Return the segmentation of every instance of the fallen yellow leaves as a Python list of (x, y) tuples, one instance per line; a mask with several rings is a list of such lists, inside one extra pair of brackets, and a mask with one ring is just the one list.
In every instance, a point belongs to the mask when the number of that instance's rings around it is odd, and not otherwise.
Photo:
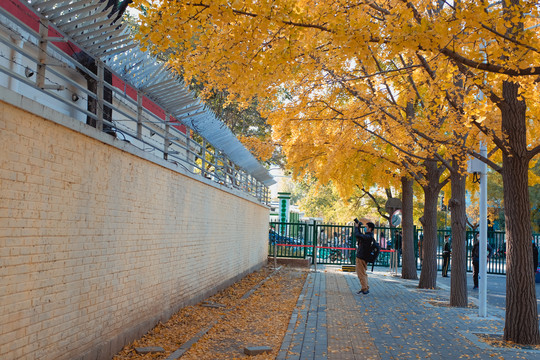
[[(283, 267), (280, 271), (267, 279), (263, 286), (258, 287), (249, 297), (242, 299), (244, 295), (268, 277), (272, 273), (272, 268), (264, 268), (247, 276), (233, 285), (199, 304), (183, 308), (164, 323), (160, 323), (140, 339), (127, 346), (115, 356), (114, 360), (164, 359), (193, 337), (203, 329), (215, 323), (180, 359), (196, 360), (207, 359), (239, 359), (248, 357), (242, 350), (248, 346), (270, 346), (273, 352), (250, 357), (252, 359), (274, 359), (278, 353), (292, 313), (305, 280), (305, 272), (294, 268)], [(165, 353), (137, 354), (135, 347), (159, 346), (165, 349)], [(224, 306), (214, 307), (203, 306), (207, 304), (218, 304)]]
[(478, 334), (477, 332), (478, 339), (484, 342), (493, 347), (505, 349), (503, 348), (525, 349), (540, 350), (540, 345), (521, 345), (511, 341), (505, 341), (502, 335), (498, 334)]

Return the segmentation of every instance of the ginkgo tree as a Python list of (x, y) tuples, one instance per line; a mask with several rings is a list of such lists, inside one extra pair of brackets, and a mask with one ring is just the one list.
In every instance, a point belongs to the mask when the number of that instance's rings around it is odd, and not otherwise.
[[(452, 186), (461, 185), (458, 192), (454, 187), (454, 194), (460, 193), (461, 197), (453, 196), (453, 217), (461, 215), (462, 221), (453, 221), (456, 249), (463, 249), (455, 257), (452, 282), (456, 283), (452, 288), (451, 304), (457, 306), (466, 306), (467, 302), (466, 290), (465, 255), (465, 201), (463, 167), (465, 159), (462, 153), (464, 135), (457, 136), (459, 132), (446, 130), (459, 142), (461, 137), (461, 144), (453, 144), (445, 139), (437, 140), (443, 124), (445, 124), (444, 118), (449, 118), (451, 114), (443, 113), (439, 110), (424, 110), (437, 126), (433, 126), (429, 121), (420, 122), (417, 118), (413, 123), (414, 109), (408, 104), (409, 96), (405, 91), (398, 94), (399, 86), (403, 87), (396, 78), (388, 80), (393, 82), (391, 87), (385, 79), (381, 84), (386, 91), (380, 91), (374, 80), (368, 80), (367, 93), (360, 87), (353, 85), (348, 74), (339, 74), (335, 71), (327, 71), (332, 81), (340, 84), (340, 88), (335, 88), (336, 94), (331, 93), (332, 86), (328, 85), (324, 91), (318, 91), (315, 98), (306, 97), (294, 107), (288, 102), (286, 115), (275, 116), (275, 133), (279, 133), (281, 128), (295, 128), (298, 121), (322, 121), (321, 114), (330, 113), (325, 122), (328, 126), (338, 119), (352, 121), (355, 126), (371, 134), (375, 134), (374, 129), (386, 129), (377, 139), (393, 139), (384, 141), (382, 146), (368, 156), (377, 157), (387, 157), (395, 149), (402, 153), (401, 160), (407, 172), (420, 182), (426, 195), (424, 220), (425, 252), (420, 287), (433, 288), (436, 282), (436, 207), (438, 191), (449, 179), (438, 181), (445, 169), (437, 162), (444, 162), (456, 179)], [(425, 139), (424, 150), (437, 158), (423, 158), (410, 149)], [(334, 142), (329, 134), (325, 134), (324, 148), (318, 151), (321, 154), (331, 153)], [(348, 97), (359, 101), (361, 105), (350, 109), (343, 108), (346, 96), (339, 91), (345, 91)], [(438, 143), (446, 141), (446, 156), (450, 156), (455, 165), (450, 165), (441, 152), (437, 153)], [(294, 135), (294, 129), (283, 132), (291, 143), (297, 143), (300, 137)], [(420, 84), (413, 83), (416, 93), (412, 92), (413, 97), (422, 98)], [(323, 78), (309, 82), (316, 84), (329, 84), (329, 80)], [(403, 274), (406, 270), (406, 258), (409, 253), (404, 247), (404, 261)], [(403, 142), (412, 135), (418, 138), (407, 144)], [(408, 117), (403, 117), (403, 112), (409, 112), (410, 108), (413, 113)], [(415, 166), (414, 161), (422, 160), (423, 166)], [(376, 61), (377, 70), (383, 74), (380, 63)], [(369, 139), (370, 146), (374, 148), (374, 139)], [(448, 151), (452, 147), (457, 148), (457, 153)], [(405, 78), (412, 78), (414, 74), (405, 74)], [(436, 102), (436, 98), (424, 101)], [(471, 131), (465, 128), (465, 135)], [(299, 155), (290, 151), (293, 157)], [(352, 127), (348, 132), (356, 131)], [(462, 116), (457, 113), (458, 119)], [(362, 122), (368, 119), (363, 126)], [(410, 237), (412, 245), (412, 232)]]
[[(298, 174), (306, 172), (314, 173), (322, 182), (333, 181), (346, 199), (359, 184), (364, 189), (376, 185), (387, 188), (392, 187), (397, 188), (402, 180), (408, 184), (402, 189), (413, 186), (405, 181), (410, 175), (405, 167), (405, 160), (396, 158), (393, 149), (393, 145), (377, 136), (376, 131), (381, 129), (376, 120), (365, 114), (366, 107), (373, 104), (360, 102), (348, 93), (344, 93), (340, 87), (327, 86), (327, 80), (313, 80), (309, 83), (320, 83), (319, 96), (312, 100), (294, 96), (270, 114), (269, 119), (274, 129), (274, 135), (282, 143), (291, 168)], [(404, 221), (403, 254), (404, 258), (402, 272), (404, 278), (417, 279), (414, 253), (412, 207), (412, 189), (409, 193), (411, 205), (403, 209), (405, 219), (410, 214), (410, 221)], [(431, 275), (436, 279), (436, 269)], [(408, 167), (417, 167), (409, 162)], [(295, 94), (304, 90), (296, 89)], [(435, 265), (435, 255), (432, 261)]]
[[(369, 78), (420, 68), (426, 73), (435, 72), (440, 95), (432, 96), (424, 107), (438, 116), (422, 115), (426, 129), (439, 127), (439, 107), (452, 106), (454, 130), (470, 125), (484, 134), (482, 139), (501, 151), (507, 231), (507, 315), (505, 325), (505, 338), (520, 343), (540, 343), (534, 283), (529, 253), (531, 233), (528, 188), (528, 166), (540, 151), (538, 107), (537, 103), (540, 41), (539, 34), (533, 28), (538, 23), (538, 5), (536, 1), (508, 0), (494, 2), (458, 1), (454, 2), (390, 0), (379, 3), (354, 3), (344, 0), (338, 0), (328, 3), (310, 0), (235, 1), (205, 0), (195, 2), (141, 1), (136, 2), (145, 6), (139, 34), (145, 46), (154, 51), (172, 51), (175, 55), (171, 65), (181, 69), (188, 82), (197, 77), (219, 90), (226, 90), (246, 101), (256, 96), (269, 102), (264, 108), (272, 109), (272, 103), (283, 102), (283, 91), (288, 90), (306, 102), (313, 101), (327, 90), (310, 81), (313, 74), (331, 77), (347, 75), (347, 81), (340, 85), (346, 98), (352, 94), (343, 85), (354, 84), (355, 98), (366, 105), (372, 99), (360, 99), (370, 92)], [(373, 60), (373, 51), (378, 59), (406, 59), (397, 69), (379, 68)], [(359, 113), (382, 117), (385, 102), (376, 100), (377, 108), (370, 110), (367, 105)], [(444, 73), (445, 62), (458, 69), (463, 81), (474, 86), (455, 86), (460, 81), (454, 72)], [(444, 136), (455, 137), (451, 130), (440, 132), (439, 144), (444, 142)], [(341, 100), (336, 90), (334, 98), (326, 105), (332, 107)], [(324, 141), (320, 133), (313, 132), (309, 134)], [(376, 90), (384, 92), (388, 89), (378, 84)], [(410, 91), (411, 102), (416, 91)], [(306, 125), (298, 123), (300, 129)]]

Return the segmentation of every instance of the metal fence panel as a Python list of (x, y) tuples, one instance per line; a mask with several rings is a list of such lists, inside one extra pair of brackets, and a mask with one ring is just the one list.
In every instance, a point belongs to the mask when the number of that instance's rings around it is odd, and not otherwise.
[[(301, 258), (310, 258), (313, 264), (315, 257), (318, 264), (355, 265), (356, 261), (356, 241), (354, 237), (354, 226), (343, 224), (332, 224), (297, 222), (271, 222), (269, 233), (269, 256)], [(374, 236), (381, 246), (381, 253), (375, 265), (380, 266), (390, 266), (391, 259), (396, 253), (398, 266), (401, 266), (401, 228), (375, 227)], [(488, 242), (492, 248), (492, 254), (487, 265), (488, 274), (506, 274), (506, 240), (504, 231), (488, 231)], [(437, 230), (437, 270), (441, 271), (443, 262), (442, 255), (445, 235), (451, 235), (451, 230), (447, 229)], [(477, 231), (466, 231), (466, 243), (467, 257), (466, 264), (468, 272), (472, 272), (473, 267), (472, 260), (472, 249)], [(423, 228), (414, 228), (414, 247), (417, 269), (421, 270), (419, 242), (423, 237)], [(540, 234), (533, 234), (533, 241), (537, 246), (540, 241)]]

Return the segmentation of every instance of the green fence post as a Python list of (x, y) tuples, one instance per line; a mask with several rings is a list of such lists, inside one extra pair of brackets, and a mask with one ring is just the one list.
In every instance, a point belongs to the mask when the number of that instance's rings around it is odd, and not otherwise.
[(302, 225), (303, 236), (304, 242), (303, 241), (304, 248), (303, 246), (304, 252), (304, 259), (308, 258), (309, 254), (308, 253), (308, 224), (304, 223)]
[(318, 234), (317, 224), (316, 220), (313, 220), (313, 235), (312, 233), (313, 239), (312, 238), (313, 248), (313, 261), (315, 273), (317, 270), (317, 232)]

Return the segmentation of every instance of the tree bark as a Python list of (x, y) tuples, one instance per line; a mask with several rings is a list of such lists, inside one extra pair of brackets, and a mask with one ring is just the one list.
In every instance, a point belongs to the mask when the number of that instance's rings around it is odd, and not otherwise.
[(416, 267), (416, 261), (414, 251), (414, 239), (413, 216), (413, 180), (409, 178), (404, 177), (401, 178), (402, 188), (402, 261), (403, 259), (402, 268), (402, 278), (407, 279), (418, 279)]
[(451, 269), (451, 279), (450, 306), (459, 307), (467, 307), (468, 303), (466, 263), (466, 203), (465, 199), (466, 177), (462, 172), (459, 166), (463, 163), (458, 159), (454, 159), (453, 164), (454, 168), (451, 173), (451, 190), (452, 196), (450, 200), (451, 214), (451, 232), (452, 236)]
[(503, 101), (499, 105), (502, 117), (502, 131), (509, 145), (503, 155), (503, 179), (507, 248), (506, 315), (504, 333), (505, 340), (523, 344), (536, 344), (540, 343), (537, 306), (531, 249), (531, 243), (532, 235), (530, 221), (530, 207), (528, 187), (528, 170), (529, 160), (527, 150), (526, 127), (526, 105), (524, 101), (518, 99), (519, 84), (507, 80), (503, 84)]
[(426, 170), (425, 179), (428, 182), (422, 186), (424, 191), (424, 209), (423, 222), (424, 226), (423, 233), (423, 261), (419, 284), (419, 288), (428, 289), (432, 289), (436, 288), (437, 272), (437, 261), (436, 257), (437, 241), (437, 208), (438, 196), (440, 189), (439, 176), (440, 178), (440, 171), (435, 160), (425, 161), (425, 166)]

